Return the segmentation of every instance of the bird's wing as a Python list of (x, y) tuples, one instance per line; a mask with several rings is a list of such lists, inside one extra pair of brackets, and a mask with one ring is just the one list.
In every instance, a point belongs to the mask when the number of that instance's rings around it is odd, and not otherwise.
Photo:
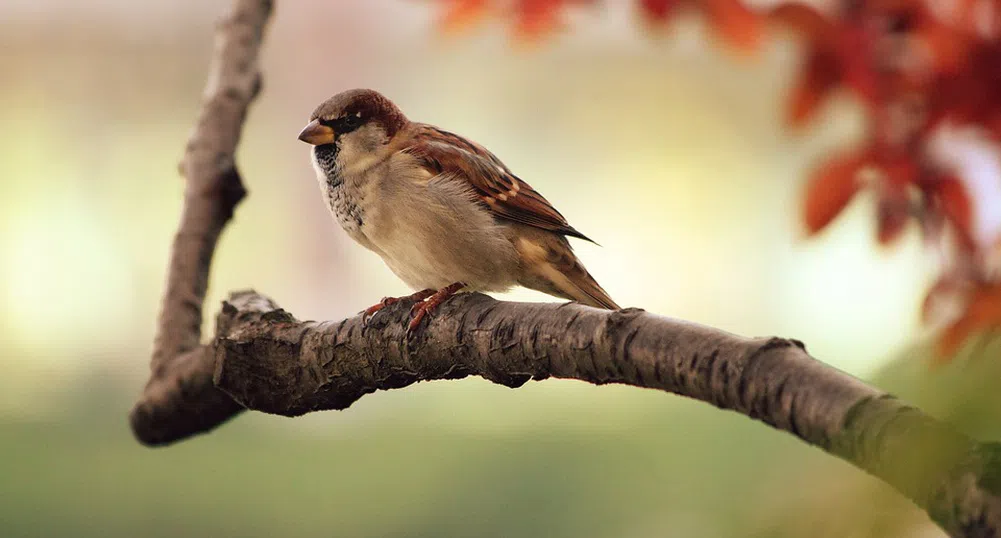
[(467, 181), (481, 201), (495, 216), (560, 234), (593, 241), (572, 227), (560, 213), (540, 194), (528, 184), (513, 174), (497, 157), (481, 146), (462, 137), (429, 125), (420, 125), (418, 130), (404, 151), (416, 157), (422, 166), (435, 176), (446, 176)]

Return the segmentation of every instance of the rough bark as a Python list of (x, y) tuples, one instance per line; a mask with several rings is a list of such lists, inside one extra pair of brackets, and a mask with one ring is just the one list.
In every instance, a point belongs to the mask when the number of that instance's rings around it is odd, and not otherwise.
[(135, 436), (146, 445), (167, 444), (213, 428), (246, 408), (289, 416), (327, 409), (344, 409), (366, 394), (427, 380), (454, 379), (475, 375), (511, 387), (553, 376), (598, 384), (619, 383), (671, 392), (744, 414), (797, 437), (883, 479), (920, 506), (952, 536), (995, 537), (1001, 534), (1001, 452), (996, 444), (979, 443), (897, 399), (811, 358), (799, 341), (777, 338), (747, 339), (712, 328), (629, 309), (611, 312), (572, 304), (530, 304), (499, 302), (479, 294), (462, 294), (443, 304), (430, 322), (409, 340), (404, 331), (411, 303), (402, 301), (383, 310), (366, 326), (359, 317), (333, 322), (300, 322), (267, 298), (250, 291), (234, 293), (219, 313), (214, 341), (200, 346), (201, 314), (211, 259), (218, 237), (245, 193), (233, 158), (246, 110), (260, 86), (256, 55), (271, 8), (270, 0), (237, 0), (232, 14), (221, 25), (204, 104), (181, 167), (187, 181), (184, 210), (174, 244), (153, 355), (151, 378), (130, 417)]
[(212, 350), (200, 346), (203, 304), (206, 292), (211, 261), (219, 236), (246, 192), (236, 167), (234, 156), (248, 107), (260, 91), (261, 79), (257, 60), (266, 25), (273, 7), (271, 0), (237, 0), (229, 16), (220, 22), (201, 109), (179, 167), (186, 180), (184, 208), (173, 244), (151, 361), (152, 374), (141, 401), (132, 411), (131, 422), (136, 435), (145, 442), (154, 443), (178, 434), (171, 425), (176, 417), (183, 416), (191, 433), (207, 430), (240, 412), (242, 408), (212, 386), (211, 377), (202, 370), (207, 364), (200, 358)]

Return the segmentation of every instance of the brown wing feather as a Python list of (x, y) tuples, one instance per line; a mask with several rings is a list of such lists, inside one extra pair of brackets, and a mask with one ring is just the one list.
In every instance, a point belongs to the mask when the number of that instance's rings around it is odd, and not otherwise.
[(417, 157), (423, 166), (436, 175), (452, 175), (467, 180), (486, 207), (499, 217), (557, 233), (593, 241), (572, 227), (560, 213), (540, 194), (510, 171), (497, 157), (481, 146), (462, 137), (429, 125), (421, 125), (405, 151)]

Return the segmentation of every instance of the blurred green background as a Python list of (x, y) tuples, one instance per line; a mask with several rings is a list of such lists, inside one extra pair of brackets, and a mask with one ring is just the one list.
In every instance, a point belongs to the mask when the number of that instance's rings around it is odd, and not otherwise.
[[(864, 474), (761, 424), (668, 394), (549, 380), (512, 391), (477, 379), (427, 384), (366, 397), (350, 409), (289, 420), (250, 413), (210, 434), (163, 449), (142, 448), (130, 435), (125, 416), (144, 382), (168, 250), (179, 215), (183, 184), (175, 171), (203, 89), (214, 21), (230, 2), (9, 0), (0, 4), (0, 387), (0, 537), (237, 536), (939, 536), (922, 513)], [(556, 205), (572, 224), (604, 246), (577, 243), (580, 256), (617, 302), (747, 335), (786, 335), (805, 340), (816, 358), (893, 389), (986, 436), (994, 432), (976, 405), (941, 388), (943, 376), (927, 376), (916, 309), (937, 268), (923, 253), (916, 229), (890, 251), (873, 247), (872, 204), (865, 197), (821, 237), (807, 242), (798, 226), (801, 181), (814, 159), (860, 136), (862, 118), (849, 99), (838, 97), (809, 132), (791, 134), (781, 123), (784, 99), (801, 58), (792, 36), (774, 32), (759, 58), (739, 58), (716, 45), (696, 18), (685, 18), (662, 38), (642, 34), (626, 1), (575, 13), (572, 31), (531, 52), (512, 48), (500, 23), (469, 36), (447, 39), (434, 31), (432, 3), (401, 0), (279, 2), (263, 54), (264, 91), (249, 117), (238, 159), (250, 192), (222, 240), (212, 272), (208, 319), (229, 290), (253, 286), (302, 319), (338, 319), (406, 289), (374, 255), (351, 243), (326, 212), (299, 131), (316, 103), (348, 87), (374, 87), (392, 98), (414, 119), (444, 126), (488, 146)], [(518, 300), (550, 300), (531, 291), (504, 295)]]

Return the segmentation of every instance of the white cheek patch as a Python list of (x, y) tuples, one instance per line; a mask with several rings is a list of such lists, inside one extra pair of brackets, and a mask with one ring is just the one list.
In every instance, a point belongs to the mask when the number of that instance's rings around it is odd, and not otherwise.
[(316, 148), (315, 146), (310, 149), (310, 156), (311, 162), (318, 180), (323, 184), (326, 180), (326, 174), (322, 169), (317, 159), (316, 152)]
[(318, 183), (322, 191), (328, 194), (330, 188), (340, 183), (340, 177), (336, 177), (338, 172), (334, 170), (335, 177), (331, 177), (318, 160), (317, 147), (314, 146), (310, 152), (310, 158), (315, 174)]
[(316, 172), (319, 173), (321, 172), (318, 161), (316, 155), (316, 147), (312, 146), (310, 149), (310, 159), (313, 167)]

